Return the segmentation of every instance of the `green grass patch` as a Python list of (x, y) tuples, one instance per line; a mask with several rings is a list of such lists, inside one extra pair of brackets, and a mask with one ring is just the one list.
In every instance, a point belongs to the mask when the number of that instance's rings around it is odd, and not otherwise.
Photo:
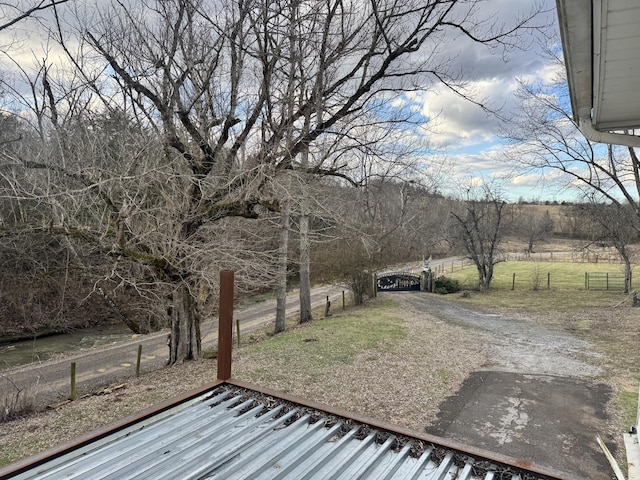
[(43, 448), (38, 437), (34, 436), (27, 436), (23, 439), (21, 444), (14, 443), (10, 443), (7, 445), (3, 445), (2, 451), (0, 453), (0, 467), (6, 466), (19, 460), (24, 457), (24, 451), (38, 452), (42, 450)]
[(375, 300), (365, 307), (352, 309), (325, 319), (320, 319), (271, 337), (262, 342), (242, 347), (242, 354), (253, 357), (252, 365), (249, 369), (237, 368), (233, 371), (237, 377), (261, 384), (269, 384), (287, 377), (293, 371), (304, 372), (309, 379), (317, 379), (337, 366), (350, 363), (356, 356), (365, 351), (378, 352), (386, 350), (390, 345), (407, 337), (408, 333), (403, 321), (390, 313), (391, 309), (397, 306), (397, 302), (386, 300)]
[(451, 378), (452, 378), (453, 374), (452, 372), (446, 369), (442, 368), (441, 368), (436, 371), (436, 374), (440, 381), (444, 384), (448, 383)]
[(636, 424), (637, 420), (638, 396), (637, 392), (622, 391), (617, 398), (622, 414), (622, 424), (628, 428)]
[(464, 304), (480, 305), (490, 309), (503, 309), (520, 312), (540, 312), (544, 313), (559, 312), (573, 312), (591, 308), (612, 307), (626, 299), (622, 293), (605, 292), (553, 290), (500, 290), (492, 289), (487, 292), (472, 292), (468, 295), (451, 294), (447, 296), (447, 300), (451, 300)]
[[(611, 306), (623, 300), (624, 296), (621, 290), (585, 290), (585, 273), (623, 273), (623, 266), (618, 264), (594, 263), (539, 262), (529, 261), (512, 261), (496, 264), (490, 292), (472, 293), (469, 297), (459, 300), (473, 304), (519, 310), (553, 311), (566, 312), (592, 307)], [(446, 275), (459, 280), (464, 289), (473, 290), (478, 285), (477, 270), (473, 266)], [(452, 300), (460, 297), (453, 294)]]
[[(585, 273), (603, 273), (620, 274), (625, 272), (622, 264), (596, 263), (543, 262), (527, 261), (510, 261), (500, 263), (495, 266), (494, 275), (491, 285), (492, 290), (509, 290), (513, 288), (517, 290), (547, 289), (572, 290), (585, 290)], [(478, 283), (478, 274), (474, 266), (470, 266), (464, 269), (446, 275), (458, 280), (466, 288), (475, 288)]]

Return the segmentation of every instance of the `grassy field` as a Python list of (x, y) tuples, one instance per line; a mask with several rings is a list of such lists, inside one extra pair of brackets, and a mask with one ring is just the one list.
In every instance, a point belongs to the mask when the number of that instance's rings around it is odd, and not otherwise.
[[(589, 307), (597, 307), (623, 301), (624, 297), (621, 289), (616, 289), (613, 277), (623, 274), (623, 266), (619, 264), (518, 261), (509, 261), (496, 264), (490, 292), (484, 295), (476, 297), (470, 302), (474, 303), (515, 309), (530, 308), (537, 310), (566, 312)], [(474, 266), (444, 274), (448, 277), (457, 279), (465, 290), (475, 290), (478, 284), (478, 274)], [(610, 290), (585, 289), (585, 274), (608, 274), (612, 277)]]
[(328, 318), (289, 330), (284, 334), (269, 336), (264, 340), (247, 346), (241, 354), (254, 357), (254, 364), (261, 366), (245, 373), (245, 380), (264, 385), (276, 384), (290, 377), (296, 366), (302, 366), (308, 381), (315, 381), (336, 366), (350, 363), (362, 351), (376, 351), (385, 349), (408, 335), (405, 325), (401, 320), (389, 314), (389, 310), (393, 308), (393, 302), (388, 301), (377, 303), (369, 308), (357, 308), (349, 311), (349, 314)]

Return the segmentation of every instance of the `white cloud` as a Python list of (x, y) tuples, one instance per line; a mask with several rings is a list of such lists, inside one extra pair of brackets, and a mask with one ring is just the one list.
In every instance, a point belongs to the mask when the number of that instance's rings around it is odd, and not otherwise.
[[(493, 115), (472, 102), (463, 98), (442, 84), (435, 84), (422, 91), (409, 93), (403, 98), (404, 108), (418, 108), (423, 118), (430, 120), (428, 125), (416, 131), (428, 137), (430, 145), (435, 148), (451, 162), (455, 172), (453, 184), (464, 178), (502, 179), (506, 188), (513, 188), (520, 192), (527, 188), (533, 190), (542, 188), (556, 180), (536, 174), (517, 177), (511, 165), (506, 163), (500, 136), (502, 122), (520, 109), (520, 101), (516, 96), (518, 78), (530, 81), (548, 82), (557, 78), (561, 66), (551, 65), (532, 38), (528, 49), (508, 51), (506, 58), (500, 49), (491, 51), (486, 46), (462, 39), (445, 44), (438, 58), (450, 58), (449, 71), (462, 73), (467, 80), (463, 91), (489, 109), (497, 111), (500, 115)], [(483, 15), (495, 15), (496, 25), (512, 23), (517, 12), (527, 12), (533, 3), (523, 0), (498, 0), (481, 4), (494, 11), (482, 11)], [(546, 0), (544, 6), (547, 11), (539, 23), (558, 24), (554, 2)]]
[[(432, 84), (426, 90), (408, 92), (400, 99), (394, 99), (392, 105), (397, 108), (406, 108), (430, 121), (406, 136), (412, 136), (435, 149), (451, 163), (455, 172), (452, 178), (459, 182), (462, 177), (495, 178), (509, 179), (507, 184), (520, 188), (528, 187), (536, 188), (535, 175), (515, 178), (510, 166), (505, 164), (501, 152), (503, 147), (499, 144), (500, 122), (499, 118), (486, 112), (478, 106), (456, 94), (442, 84)], [(449, 72), (453, 75), (459, 73), (466, 78), (465, 91), (490, 108), (498, 110), (506, 117), (518, 108), (516, 95), (516, 78), (523, 78), (529, 81), (548, 81), (556, 77), (559, 67), (547, 64), (540, 52), (536, 50), (531, 37), (522, 39), (530, 48), (505, 51), (499, 48), (493, 50), (460, 36), (454, 40), (449, 38), (431, 52), (435, 63), (447, 64)], [(16, 58), (23, 65), (33, 65), (36, 59), (42, 60), (43, 53), (48, 47), (51, 55), (59, 55), (47, 45), (46, 35), (35, 20), (27, 20), (9, 33), (0, 33), (0, 46), (17, 39), (22, 42), (20, 53), (15, 52)], [(526, 14), (532, 6), (531, 0), (492, 0), (478, 4), (477, 16), (488, 19), (483, 28), (513, 24), (518, 14)], [(535, 23), (558, 23), (554, 0), (544, 0), (543, 7), (549, 12)], [(90, 4), (105, 4), (104, 0), (75, 0), (74, 4), (86, 8)], [(50, 21), (50, 13), (43, 13), (42, 21)]]

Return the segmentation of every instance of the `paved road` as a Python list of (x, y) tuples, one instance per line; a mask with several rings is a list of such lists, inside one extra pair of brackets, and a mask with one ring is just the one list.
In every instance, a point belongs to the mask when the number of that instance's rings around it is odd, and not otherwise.
[[(5, 397), (14, 398), (18, 391), (29, 394), (32, 388), (39, 392), (38, 404), (47, 405), (68, 397), (70, 392), (70, 362), (76, 362), (76, 376), (77, 394), (81, 395), (99, 385), (113, 384), (135, 375), (138, 346), (142, 345), (141, 371), (146, 372), (163, 367), (168, 357), (167, 336), (168, 330), (154, 334), (136, 336), (133, 340), (121, 342), (116, 345), (96, 349), (54, 360), (18, 367), (0, 372), (0, 404)], [(265, 327), (274, 322), (275, 316), (276, 300), (269, 300), (234, 312), (234, 320), (239, 320), (242, 334)], [(344, 288), (337, 286), (324, 286), (312, 289), (311, 296), (312, 307), (316, 308), (325, 304), (327, 295), (332, 301), (333, 308), (341, 305)], [(203, 349), (209, 349), (217, 345), (217, 319), (202, 324)], [(299, 311), (298, 293), (287, 295), (287, 316), (296, 315)]]

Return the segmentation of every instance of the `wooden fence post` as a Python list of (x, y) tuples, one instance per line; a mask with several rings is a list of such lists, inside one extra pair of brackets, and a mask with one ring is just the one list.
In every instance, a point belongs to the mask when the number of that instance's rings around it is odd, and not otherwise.
[(72, 362), (71, 365), (71, 383), (70, 400), (75, 400), (76, 398), (76, 362)]
[(142, 349), (142, 345), (141, 343), (138, 347), (137, 355), (136, 370), (136, 377), (139, 377), (140, 375), (141, 359)]
[(233, 328), (233, 310), (234, 288), (234, 271), (220, 271), (220, 278), (219, 318), (218, 333), (217, 377), (220, 380), (229, 380), (231, 376), (232, 344)]

